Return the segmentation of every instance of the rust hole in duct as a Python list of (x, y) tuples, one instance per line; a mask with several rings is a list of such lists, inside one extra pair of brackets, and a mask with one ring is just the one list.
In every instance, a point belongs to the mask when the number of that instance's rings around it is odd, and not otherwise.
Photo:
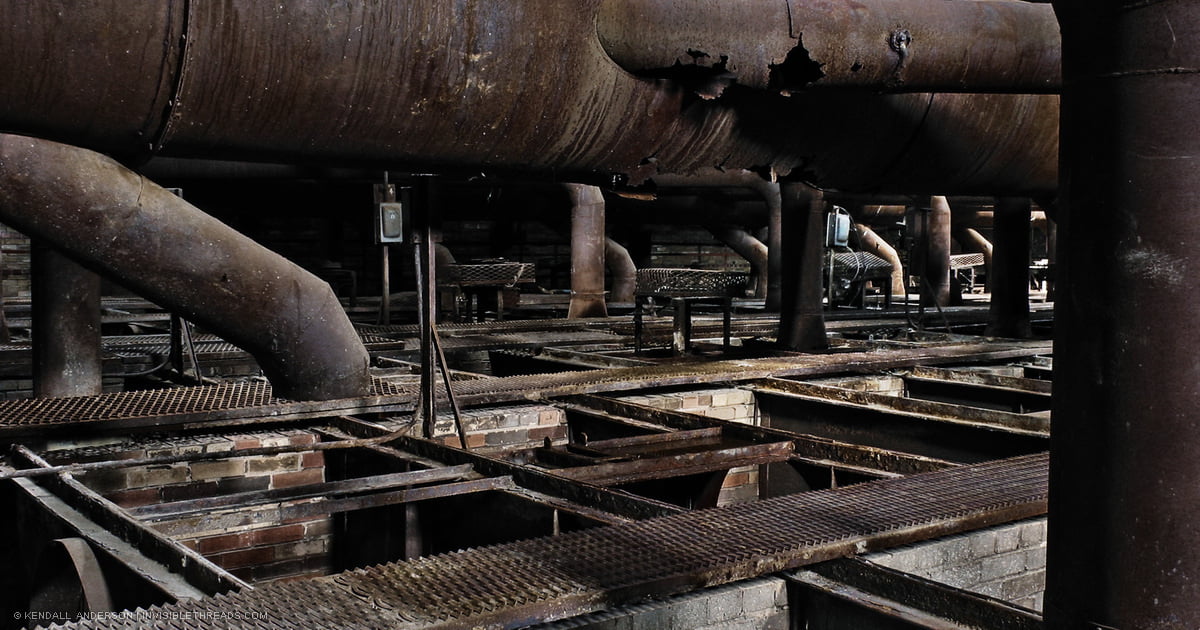
[[(813, 59), (803, 44), (803, 35), (798, 38), (799, 43), (791, 49), (782, 63), (771, 65), (768, 83), (771, 89), (777, 89), (786, 94), (796, 86), (808, 86), (827, 76), (821, 69), (823, 64)], [(855, 62), (855, 71), (861, 70), (862, 64)]]
[(713, 55), (703, 51), (688, 49), (685, 55), (680, 55), (673, 66), (667, 68), (651, 69), (636, 74), (645, 78), (664, 79), (675, 82), (702, 99), (709, 100), (719, 98), (727, 87), (737, 81), (736, 73), (730, 70), (729, 56), (725, 55), (718, 55), (715, 62)]

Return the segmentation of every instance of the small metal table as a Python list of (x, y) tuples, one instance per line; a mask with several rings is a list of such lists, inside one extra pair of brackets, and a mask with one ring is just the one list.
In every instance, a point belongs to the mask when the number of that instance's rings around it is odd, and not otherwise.
[(474, 317), (481, 321), (483, 317), (479, 299), (481, 292), (495, 292), (497, 319), (503, 321), (505, 304), (504, 296), (505, 292), (513, 289), (520, 284), (533, 284), (536, 280), (535, 264), (531, 263), (498, 261), (467, 264), (451, 264), (445, 266), (437, 284), (454, 292), (454, 311), (456, 319), (459, 317), (457, 296), (462, 295), (466, 302), (466, 319), (470, 322)]
[(747, 273), (677, 268), (645, 268), (638, 270), (635, 291), (634, 329), (635, 343), (635, 354), (640, 354), (642, 345), (644, 304), (656, 297), (670, 299), (674, 310), (674, 321), (672, 350), (677, 356), (686, 352), (691, 348), (691, 308), (695, 303), (714, 302), (721, 304), (723, 316), (723, 349), (730, 348), (732, 298), (743, 294), (749, 277)]

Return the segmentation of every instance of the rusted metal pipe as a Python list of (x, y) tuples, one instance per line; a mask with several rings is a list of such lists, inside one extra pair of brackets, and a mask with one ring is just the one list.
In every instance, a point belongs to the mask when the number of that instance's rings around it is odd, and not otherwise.
[(568, 310), (568, 318), (607, 317), (604, 288), (605, 252), (604, 199), (599, 187), (577, 184), (564, 184), (563, 188), (568, 193), (571, 204), (571, 298)]
[(87, 150), (23, 136), (0, 135), (0, 219), (25, 233), (54, 245), (90, 268), (112, 276), (145, 297), (211, 329), (254, 355), (280, 396), (298, 399), (330, 399), (364, 395), (369, 392), (368, 355), (329, 285), (108, 158)]
[(1194, 336), (1200, 328), (1193, 271), (1200, 268), (1200, 179), (1197, 175), (1200, 135), (1200, 13), (1191, 1), (1054, 0), (1064, 35), (1063, 188), (1058, 213), (1060, 231), (1055, 331), (1055, 371), (1049, 517), (1049, 556), (1045, 613), (1047, 628), (1200, 628), (1200, 528), (1196, 528), (1200, 476), (1200, 360)]
[(702, 3), (658, 0), (604, 0), (596, 27), (606, 52), (625, 69), (636, 74), (692, 81), (703, 95), (714, 97), (729, 83), (784, 92), (815, 87), (860, 88), (897, 91), (1053, 93), (1061, 88), (1061, 42), (1052, 7), (1013, 1), (933, 2), (922, 0), (809, 0), (721, 2)]
[(926, 252), (925, 264), (923, 276), (922, 304), (944, 307), (950, 304), (951, 296), (950, 268), (952, 212), (945, 196), (932, 196), (930, 202), (930, 210), (928, 214), (923, 246)]
[(38, 397), (59, 397), (95, 395), (102, 393), (101, 294), (101, 280), (97, 274), (83, 267), (40, 239), (34, 239), (31, 250), (32, 314), (32, 342), (34, 394)]
[[(779, 182), (749, 170), (707, 169), (687, 176), (659, 175), (653, 181), (661, 187), (670, 188), (722, 187), (751, 189), (766, 203), (767, 225), (767, 261), (760, 273), (766, 279), (756, 287), (756, 297), (764, 297), (766, 311), (779, 311), (782, 286), (781, 270), (782, 250), (779, 237), (779, 215), (782, 202)], [(744, 257), (751, 260), (745, 253), (737, 252)]]
[(897, 250), (865, 224), (856, 224), (856, 229), (858, 233), (863, 250), (880, 257), (892, 264), (892, 270), (889, 289), (892, 296), (906, 296), (907, 290), (904, 268)]
[(781, 347), (792, 350), (819, 350), (828, 347), (823, 314), (822, 260), (825, 249), (825, 219), (827, 207), (821, 191), (801, 183), (785, 183), (781, 188), (783, 208), (783, 237), (787, 244), (783, 252), (784, 281), (778, 342)]
[(755, 297), (765, 297), (767, 292), (767, 284), (764, 280), (767, 276), (769, 252), (768, 247), (742, 227), (727, 225), (710, 225), (706, 228), (720, 241), (750, 263), (752, 277), (758, 278)]
[(996, 246), (993, 265), (989, 274), (989, 284), (991, 288), (990, 319), (986, 334), (1003, 337), (1026, 338), (1031, 334), (1029, 304), (1029, 271), (1031, 240), (1030, 234), (1031, 202), (1028, 198), (1002, 198), (997, 200), (993, 229)]
[(958, 242), (963, 251), (983, 254), (986, 278), (986, 285), (989, 291), (993, 285), (993, 244), (974, 228), (966, 227), (958, 221), (958, 217), (952, 217), (952, 235), (954, 240)]
[(611, 299), (615, 302), (632, 303), (635, 299), (637, 269), (631, 255), (627, 249), (612, 238), (606, 238), (604, 256), (605, 262), (612, 277)]
[[(726, 169), (754, 168), (783, 175), (802, 168), (806, 179), (841, 190), (1033, 195), (1057, 188), (1057, 97), (1036, 95), (812, 93), (785, 98), (763, 90), (739, 89), (718, 100), (697, 99), (677, 82), (648, 80), (627, 74), (600, 48), (596, 31), (601, 0), (477, 2), (328, 2), (323, 0), (130, 3), (126, 0), (0, 0), (0, 129), (37, 135), (136, 159), (154, 154), (334, 165), (411, 165), (425, 172), (456, 168), (555, 174), (560, 181), (638, 180), (659, 173), (690, 173), (719, 166)], [(956, 24), (952, 29), (990, 49), (1007, 46)], [(668, 37), (680, 24), (668, 22), (654, 37)], [(980, 10), (995, 3), (942, 3)], [(917, 29), (912, 60), (926, 40)], [(729, 34), (744, 34), (743, 24), (725, 24)], [(742, 36), (757, 47), (761, 35)]]

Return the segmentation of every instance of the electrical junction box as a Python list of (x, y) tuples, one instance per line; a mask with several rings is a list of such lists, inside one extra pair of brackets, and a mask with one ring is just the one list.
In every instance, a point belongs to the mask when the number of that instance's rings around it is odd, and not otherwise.
[(405, 239), (405, 231), (407, 223), (408, 204), (403, 201), (379, 203), (376, 219), (376, 242), (381, 243), (403, 243)]

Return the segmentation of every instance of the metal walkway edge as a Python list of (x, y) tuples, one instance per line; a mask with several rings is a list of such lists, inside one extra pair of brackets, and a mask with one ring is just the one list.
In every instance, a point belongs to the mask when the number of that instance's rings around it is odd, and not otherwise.
[(538, 622), (561, 619), (651, 597), (676, 594), (836, 558), (1043, 514), (1047, 499), (1048, 455), (1041, 454), (701, 511), (381, 565), (317, 579), (280, 584), (132, 613), (130, 618), (93, 619), (68, 628), (319, 628), (515, 628)]
[[(244, 382), (207, 386), (123, 392), (81, 397), (0, 401), (0, 438), (58, 429), (90, 428), (119, 430), (143, 427), (212, 423), (252, 423), (258, 420), (276, 422), (284, 420), (359, 413), (410, 411), (416, 396), (416, 386), (402, 385), (376, 378), (371, 397), (318, 402), (297, 402), (274, 398), (270, 385), (263, 382)], [(700, 364), (669, 364), (457, 381), (455, 387), (461, 405), (477, 405), (543, 399), (558, 396), (672, 386), (741, 382), (771, 377), (805, 376), (973, 361), (1002, 360), (1051, 352), (1050, 343), (1008, 341), (1001, 343), (971, 343), (912, 349), (803, 355), (791, 357), (716, 361)]]

